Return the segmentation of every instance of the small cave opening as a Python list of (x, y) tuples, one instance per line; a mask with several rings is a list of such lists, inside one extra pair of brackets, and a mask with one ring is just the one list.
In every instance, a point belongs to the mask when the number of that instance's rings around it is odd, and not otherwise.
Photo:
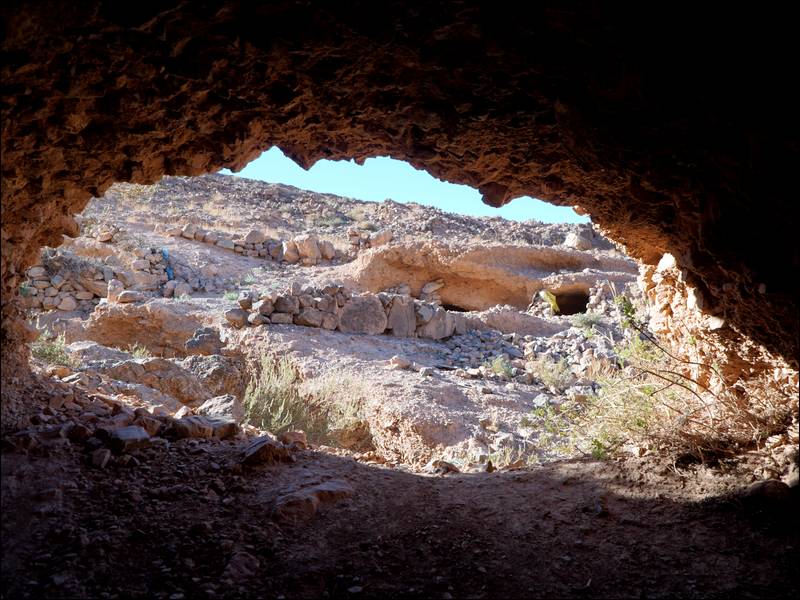
[(446, 304), (442, 303), (441, 307), (448, 311), (461, 312), (468, 312), (471, 310), (458, 305), (452, 304)]
[(555, 292), (556, 301), (560, 310), (560, 314), (565, 315), (572, 315), (586, 312), (589, 299), (589, 295), (587, 291), (581, 290), (576, 291), (560, 292)]

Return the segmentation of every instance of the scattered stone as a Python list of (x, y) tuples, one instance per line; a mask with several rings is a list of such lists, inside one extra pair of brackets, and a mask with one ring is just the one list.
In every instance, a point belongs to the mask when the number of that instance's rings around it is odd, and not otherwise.
[(243, 291), (239, 294), (238, 301), (241, 309), (246, 310), (251, 309), (253, 303), (251, 294), (247, 291)]
[(99, 469), (104, 469), (107, 465), (111, 458), (111, 451), (106, 448), (98, 448), (91, 453), (91, 465)]
[(460, 470), (453, 464), (447, 461), (434, 459), (426, 466), (426, 471), (435, 474), (443, 475), (451, 473), (460, 473)]
[(399, 369), (407, 369), (412, 366), (412, 361), (405, 357), (399, 355), (395, 355), (389, 361), (391, 365)]
[(288, 446), (295, 444), (301, 449), (307, 448), (308, 444), (306, 433), (302, 431), (290, 431), (281, 433), (278, 437), (278, 440), (282, 443)]
[(264, 435), (251, 441), (244, 451), (241, 462), (246, 465), (269, 464), (291, 460), (291, 456), (287, 448), (270, 435)]
[(214, 431), (213, 425), (207, 417), (191, 415), (178, 418), (172, 425), (174, 433), (178, 439), (191, 438), (212, 438)]
[(150, 434), (143, 427), (136, 425), (130, 425), (113, 430), (110, 434), (108, 443), (112, 450), (119, 453), (124, 453), (139, 448), (146, 447), (150, 441)]
[(139, 291), (129, 290), (125, 290), (120, 293), (117, 298), (117, 303), (123, 304), (144, 301), (146, 298), (145, 294)]
[(259, 244), (263, 243), (266, 239), (266, 235), (263, 231), (255, 230), (251, 230), (245, 235), (244, 242), (248, 244)]
[(197, 414), (209, 417), (230, 420), (240, 424), (244, 420), (245, 415), (243, 406), (238, 397), (232, 394), (227, 394), (207, 399), (201, 406), (196, 409)]
[(223, 579), (227, 578), (237, 582), (243, 581), (252, 577), (257, 573), (261, 563), (255, 556), (243, 551), (238, 551), (233, 554), (227, 564), (222, 575)]
[(247, 311), (240, 309), (230, 309), (224, 313), (226, 320), (233, 326), (237, 328), (244, 327), (248, 322), (248, 318), (249, 314)]
[(186, 351), (193, 354), (210, 355), (216, 355), (221, 353), (223, 345), (218, 330), (211, 327), (203, 327), (195, 330), (191, 337), (186, 341), (185, 346)]
[(249, 314), (247, 320), (250, 325), (254, 326), (258, 326), (271, 323), (269, 318), (260, 313), (256, 312)]
[(297, 522), (310, 520), (317, 512), (322, 503), (333, 503), (352, 496), (355, 492), (351, 485), (342, 480), (330, 480), (320, 484), (278, 497), (275, 504), (274, 513), (278, 519), (284, 521)]

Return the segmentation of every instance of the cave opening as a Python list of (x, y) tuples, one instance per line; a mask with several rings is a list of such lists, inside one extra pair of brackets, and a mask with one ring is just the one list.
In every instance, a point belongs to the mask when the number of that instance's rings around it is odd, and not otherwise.
[(557, 292), (554, 294), (559, 308), (559, 313), (566, 316), (578, 314), (586, 312), (590, 297), (588, 291), (582, 290), (577, 291)]
[(470, 309), (454, 304), (448, 304), (444, 303), (440, 306), (448, 311), (457, 312), (469, 312)]

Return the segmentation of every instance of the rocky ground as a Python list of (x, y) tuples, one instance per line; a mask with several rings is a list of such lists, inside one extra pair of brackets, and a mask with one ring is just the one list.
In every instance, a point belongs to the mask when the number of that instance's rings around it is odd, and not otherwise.
[[(31, 323), (43, 333), (32, 358), (40, 383), (3, 420), (3, 505), (14, 509), (3, 524), (3, 586), (6, 597), (216, 597), (228, 595), (470, 597), (659, 596), (779, 595), (796, 588), (797, 519), (789, 509), (796, 501), (797, 426), (738, 460), (711, 465), (671, 464), (647, 447), (633, 447), (633, 456), (598, 462), (553, 441), (532, 416), (594, 396), (609, 373), (626, 374), (620, 347), (634, 335), (621, 327), (620, 293), (640, 302), (636, 265), (589, 226), (549, 225), (457, 216), (414, 204), (367, 203), (219, 175), (165, 179), (156, 186), (117, 186), (85, 209), (80, 236), (44, 253), (23, 287)], [(271, 429), (254, 417), (246, 392), (265, 363), (289, 369), (290, 377), (269, 393), (289, 393), (336, 419), (324, 430)]]

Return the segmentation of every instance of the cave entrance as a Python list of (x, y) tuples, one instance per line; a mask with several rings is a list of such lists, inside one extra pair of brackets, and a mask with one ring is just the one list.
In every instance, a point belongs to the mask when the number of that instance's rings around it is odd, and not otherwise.
[(582, 290), (577, 291), (555, 292), (556, 301), (560, 310), (560, 315), (572, 315), (586, 312), (589, 299), (588, 291)]
[(450, 311), (459, 312), (469, 312), (470, 309), (457, 305), (453, 304), (444, 304), (440, 305), (446, 310)]

